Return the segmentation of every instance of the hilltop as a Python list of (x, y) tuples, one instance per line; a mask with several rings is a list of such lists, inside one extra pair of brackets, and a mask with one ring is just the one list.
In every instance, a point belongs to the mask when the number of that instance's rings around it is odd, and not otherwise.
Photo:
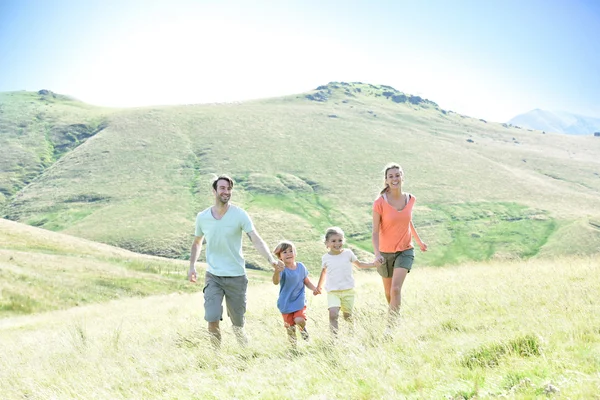
[[(414, 218), (421, 234), (432, 250), (417, 257), (420, 265), (440, 265), (475, 260), (595, 253), (600, 250), (600, 141), (596, 138), (558, 135), (475, 119), (440, 108), (435, 102), (379, 85), (333, 82), (308, 93), (240, 103), (112, 109), (95, 107), (71, 99), (26, 92), (0, 93), (0, 137), (2, 212), (5, 218), (149, 254), (179, 258), (188, 257), (195, 213), (212, 203), (209, 182), (215, 174), (230, 173), (237, 182), (233, 201), (248, 209), (260, 233), (271, 246), (284, 237), (297, 242), (301, 259), (316, 270), (324, 248), (320, 238), (327, 225), (340, 225), (346, 232), (350, 245), (364, 258), (370, 251), (371, 204), (383, 182), (382, 167), (389, 161), (400, 162), (407, 176), (405, 188), (418, 198)], [(249, 267), (262, 268), (265, 262), (247, 247)]]

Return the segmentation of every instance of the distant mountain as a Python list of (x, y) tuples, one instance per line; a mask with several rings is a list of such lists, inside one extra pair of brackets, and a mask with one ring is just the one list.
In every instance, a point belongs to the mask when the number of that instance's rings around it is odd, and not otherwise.
[(548, 111), (536, 109), (529, 112), (516, 116), (509, 121), (510, 124), (526, 128), (539, 130), (549, 132), (562, 133), (576, 135), (585, 135), (592, 134), (596, 132), (600, 132), (600, 118), (596, 118), (559, 111)]

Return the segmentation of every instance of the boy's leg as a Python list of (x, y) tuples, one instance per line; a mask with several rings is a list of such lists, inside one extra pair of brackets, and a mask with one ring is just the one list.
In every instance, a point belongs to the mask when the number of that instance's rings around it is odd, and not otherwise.
[(282, 315), (284, 322), (284, 326), (286, 329), (288, 339), (293, 348), (294, 346), (295, 348), (297, 342), (295, 326), (294, 318), (294, 314), (292, 313), (288, 313), (286, 314), (282, 314)]

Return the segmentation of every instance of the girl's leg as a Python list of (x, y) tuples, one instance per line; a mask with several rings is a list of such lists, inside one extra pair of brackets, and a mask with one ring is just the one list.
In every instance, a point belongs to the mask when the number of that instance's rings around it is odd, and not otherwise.
[(340, 307), (332, 307), (328, 309), (330, 310), (329, 311), (330, 329), (332, 334), (337, 335), (338, 331), (338, 322)]
[(354, 325), (354, 320), (351, 313), (349, 312), (343, 312), (343, 316), (345, 320), (345, 321), (349, 323), (350, 330), (349, 331), (352, 336), (354, 333), (355, 323)]
[(389, 305), (391, 301), (391, 293), (392, 279), (394, 278), (390, 278), (382, 277), (383, 284), (384, 288), (385, 296), (388, 303)]
[(390, 293), (391, 297), (389, 305), (389, 319), (390, 323), (395, 322), (399, 312), (401, 303), (401, 289), (404, 281), (408, 272), (408, 270), (404, 268), (394, 268), (393, 276), (391, 280), (391, 288)]

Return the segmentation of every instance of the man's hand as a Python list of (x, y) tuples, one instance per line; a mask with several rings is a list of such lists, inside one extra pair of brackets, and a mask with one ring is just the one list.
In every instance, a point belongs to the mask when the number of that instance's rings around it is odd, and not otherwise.
[(197, 273), (195, 268), (193, 267), (191, 267), (188, 272), (188, 279), (190, 282), (195, 283), (197, 282)]

